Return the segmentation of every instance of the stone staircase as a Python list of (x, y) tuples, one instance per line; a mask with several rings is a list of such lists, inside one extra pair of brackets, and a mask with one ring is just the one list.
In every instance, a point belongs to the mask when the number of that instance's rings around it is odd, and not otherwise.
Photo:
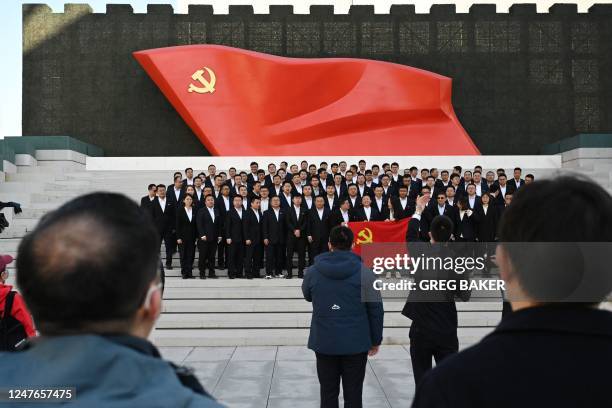
[[(178, 253), (172, 261), (175, 268), (167, 273), (163, 313), (152, 336), (158, 346), (231, 346), (254, 345), (306, 345), (312, 305), (302, 299), (299, 279), (249, 280), (181, 280)], [(145, 194), (148, 183), (170, 183), (172, 173), (167, 171), (86, 171), (85, 166), (80, 164), (42, 165), (36, 166), (17, 166), (17, 173), (5, 173), (5, 182), (0, 182), (0, 200), (21, 202), (23, 210), (21, 214), (12, 215), (12, 209), (3, 209), (11, 225), (0, 236), (0, 253), (15, 256), (20, 239), (34, 228), (41, 216), (76, 196), (93, 191), (112, 191), (122, 193), (137, 201)], [(476, 342), (498, 323), (501, 313), (501, 305), (498, 293), (485, 293), (476, 301), (458, 304), (459, 316), (459, 335), (462, 346)], [(403, 305), (403, 300), (385, 300), (386, 309), (384, 340), (386, 344), (408, 344), (408, 328), (411, 322), (399, 313)], [(580, 173), (592, 178), (612, 193), (612, 165), (605, 164), (567, 169), (562, 172)], [(549, 176), (554, 170), (524, 170), (524, 174), (531, 172), (538, 178)], [(14, 281), (14, 264), (9, 267), (12, 276), (9, 283)], [(218, 275), (226, 277), (226, 271), (218, 271)]]

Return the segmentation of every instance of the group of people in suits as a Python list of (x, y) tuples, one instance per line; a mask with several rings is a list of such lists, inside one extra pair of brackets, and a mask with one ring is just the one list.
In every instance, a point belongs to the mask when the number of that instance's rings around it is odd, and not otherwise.
[(488, 171), (484, 176), (481, 166), (465, 171), (458, 165), (452, 171), (411, 167), (401, 172), (398, 163), (373, 164), (369, 169), (363, 159), (357, 164), (348, 166), (346, 162), (311, 164), (303, 160), (299, 166), (282, 162), (279, 167), (270, 162), (265, 172), (255, 161), (251, 163), (249, 172), (231, 169), (217, 173), (216, 166), (211, 164), (206, 172), (195, 175), (192, 167), (175, 173), (171, 184), (149, 184), (147, 196), (142, 197), (141, 206), (149, 211), (165, 248), (166, 269), (172, 269), (172, 257), (179, 249), (182, 278), (192, 278), (196, 247), (199, 253), (198, 269), (201, 278), (216, 278), (215, 269), (228, 269), (228, 278), (259, 278), (264, 269), (266, 278), (280, 277), (293, 278), (293, 257), (297, 253), (297, 276), (302, 278), (306, 265), (312, 265), (315, 256), (328, 250), (328, 236), (332, 227), (354, 221), (393, 221), (409, 217), (414, 213), (416, 198), (425, 195), (432, 198), (423, 213), (419, 232), (423, 240), (427, 240), (429, 225), (436, 215), (448, 215), (455, 224), (454, 241), (495, 241), (497, 221), (517, 189), (535, 179), (531, 173), (522, 178), (522, 169), (515, 168), (509, 180), (504, 170)]

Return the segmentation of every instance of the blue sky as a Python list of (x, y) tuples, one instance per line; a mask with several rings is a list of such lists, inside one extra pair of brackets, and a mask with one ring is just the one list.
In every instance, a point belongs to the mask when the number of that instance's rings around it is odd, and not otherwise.
[(105, 4), (110, 3), (132, 4), (135, 12), (146, 13), (146, 5), (157, 3), (176, 5), (176, 0), (93, 0), (85, 1), (73, 0), (69, 1), (49, 0), (30, 1), (26, 0), (0, 0), (0, 48), (2, 55), (0, 66), (0, 136), (21, 135), (21, 91), (22, 69), (22, 33), (21, 6), (25, 3), (46, 3), (56, 12), (63, 12), (63, 3), (89, 3), (95, 12), (105, 12)]

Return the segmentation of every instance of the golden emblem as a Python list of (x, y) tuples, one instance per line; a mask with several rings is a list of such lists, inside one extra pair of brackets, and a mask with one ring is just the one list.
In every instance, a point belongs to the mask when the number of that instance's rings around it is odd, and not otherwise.
[(358, 237), (356, 243), (359, 244), (369, 244), (373, 243), (373, 236), (372, 232), (369, 228), (365, 228), (358, 232), (357, 237)]
[[(199, 87), (191, 83), (189, 85), (188, 92), (194, 92), (202, 94), (207, 93), (212, 93), (215, 91), (216, 77), (214, 71), (207, 67), (204, 67), (204, 69), (198, 70), (192, 75), (192, 79), (199, 82), (203, 87)], [(205, 70), (208, 73), (209, 79), (208, 81), (204, 76)]]

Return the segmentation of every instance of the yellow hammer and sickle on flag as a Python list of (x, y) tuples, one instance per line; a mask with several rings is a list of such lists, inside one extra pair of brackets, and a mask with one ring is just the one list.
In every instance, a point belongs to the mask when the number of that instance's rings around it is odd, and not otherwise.
[(357, 236), (358, 238), (356, 243), (359, 244), (369, 244), (373, 243), (373, 236), (372, 232), (369, 228), (365, 228), (358, 232)]
[[(198, 70), (192, 75), (192, 79), (199, 82), (203, 87), (199, 87), (191, 83), (189, 85), (188, 92), (195, 92), (201, 94), (208, 93), (212, 93), (215, 91), (216, 77), (214, 71), (207, 67), (202, 70)], [(204, 76), (205, 69), (208, 74), (210, 79), (208, 81)]]

